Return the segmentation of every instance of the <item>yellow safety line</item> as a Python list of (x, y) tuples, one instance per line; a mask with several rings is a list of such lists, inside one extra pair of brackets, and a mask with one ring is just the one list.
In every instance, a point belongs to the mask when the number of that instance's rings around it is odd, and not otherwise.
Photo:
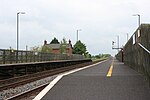
[(114, 61), (113, 61), (107, 74), (107, 77), (111, 77), (112, 76), (113, 66)]

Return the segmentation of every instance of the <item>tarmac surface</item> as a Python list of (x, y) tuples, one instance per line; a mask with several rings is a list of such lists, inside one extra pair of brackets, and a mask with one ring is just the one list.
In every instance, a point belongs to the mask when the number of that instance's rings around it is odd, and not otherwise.
[[(138, 73), (129, 67), (120, 62), (116, 60), (110, 59), (106, 61), (80, 71), (67, 75), (64, 76), (43, 96), (41, 100), (150, 100), (150, 89), (148, 83), (141, 74)], [(111, 65), (114, 68), (110, 72), (110, 69)], [(109, 77), (107, 76), (109, 72), (112, 74)]]

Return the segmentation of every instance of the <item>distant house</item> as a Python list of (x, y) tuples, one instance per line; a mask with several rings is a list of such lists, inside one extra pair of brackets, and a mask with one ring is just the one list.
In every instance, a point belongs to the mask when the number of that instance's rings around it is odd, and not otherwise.
[[(52, 51), (51, 52), (56, 54), (60, 54), (61, 52), (60, 47), (61, 49), (61, 44), (50, 44), (49, 42), (49, 45), (45, 39), (44, 44), (44, 45), (49, 46), (47, 47), (51, 48)], [(65, 50), (65, 54), (71, 55), (72, 53), (72, 45), (70, 40), (69, 39), (69, 43), (65, 45), (66, 49)]]

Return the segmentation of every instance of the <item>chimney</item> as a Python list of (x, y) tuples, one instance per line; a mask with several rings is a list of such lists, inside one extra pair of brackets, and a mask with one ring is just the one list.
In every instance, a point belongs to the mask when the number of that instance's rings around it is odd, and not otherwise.
[(73, 48), (71, 42), (70, 38), (69, 40), (69, 44), (71, 47), (72, 48)]
[(71, 40), (69, 38), (69, 44), (71, 44)]
[(48, 44), (47, 43), (46, 39), (44, 42), (44, 45)]

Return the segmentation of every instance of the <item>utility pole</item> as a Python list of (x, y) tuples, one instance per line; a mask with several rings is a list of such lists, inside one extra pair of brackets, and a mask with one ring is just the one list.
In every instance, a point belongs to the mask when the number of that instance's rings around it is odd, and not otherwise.
[(17, 45), (16, 43), (17, 47), (16, 58), (16, 64), (18, 61), (18, 56), (19, 44), (19, 14), (25, 14), (25, 12), (18, 12), (17, 15)]
[(28, 46), (26, 44), (26, 51), (28, 51)]
[(128, 32), (127, 34), (127, 43), (128, 41)]
[(138, 23), (140, 27), (140, 21), (141, 23), (140, 19), (141, 21), (140, 14), (135, 14), (132, 16), (138, 16)]
[(81, 29), (77, 30), (77, 42), (78, 40), (79, 35), (78, 34), (80, 30), (81, 32)]
[(117, 36), (118, 46), (118, 53), (119, 51), (119, 35)]

